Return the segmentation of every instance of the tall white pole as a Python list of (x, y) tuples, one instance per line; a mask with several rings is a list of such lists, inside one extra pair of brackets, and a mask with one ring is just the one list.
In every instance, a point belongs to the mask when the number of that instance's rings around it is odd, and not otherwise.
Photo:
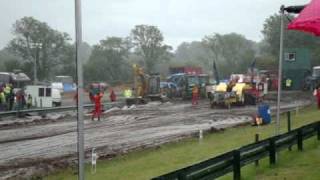
[(280, 132), (280, 106), (282, 82), (282, 72), (283, 54), (283, 45), (284, 27), (284, 5), (282, 5), (280, 9), (281, 20), (280, 33), (280, 44), (279, 61), (278, 78), (278, 87), (277, 106), (276, 123), (275, 133), (277, 136)]
[(84, 135), (83, 108), (83, 84), (82, 59), (80, 54), (82, 45), (82, 32), (81, 11), (81, 0), (75, 0), (75, 18), (76, 40), (76, 56), (77, 78), (77, 97), (78, 101), (77, 106), (77, 135), (78, 147), (77, 145), (78, 153), (78, 179), (80, 180), (84, 180)]

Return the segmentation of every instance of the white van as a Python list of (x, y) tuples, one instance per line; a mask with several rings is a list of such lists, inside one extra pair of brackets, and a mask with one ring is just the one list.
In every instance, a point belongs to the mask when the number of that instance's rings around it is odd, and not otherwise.
[(30, 86), (26, 86), (25, 89), (26, 99), (30, 94), (32, 97), (32, 106), (37, 107), (47, 107), (60, 106), (61, 104), (61, 94), (59, 90), (58, 89), (54, 89), (50, 86), (36, 85), (28, 85)]

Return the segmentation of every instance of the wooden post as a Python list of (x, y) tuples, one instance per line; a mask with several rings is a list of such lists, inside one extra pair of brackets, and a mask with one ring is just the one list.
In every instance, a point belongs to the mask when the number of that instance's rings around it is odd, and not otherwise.
[(292, 131), (291, 130), (291, 113), (289, 110), (287, 113), (287, 122), (288, 132)]
[(240, 162), (241, 164), (240, 151), (238, 150), (234, 150), (233, 155), (233, 179), (236, 180), (240, 180), (241, 178), (241, 166)]
[(269, 159), (270, 165), (274, 165), (276, 162), (276, 149), (275, 142), (275, 138), (270, 138), (269, 145)]
[[(255, 141), (256, 143), (259, 142), (259, 134), (255, 134)], [(259, 166), (259, 160), (256, 160), (255, 162), (255, 166)]]
[(317, 139), (320, 140), (320, 121), (317, 126)]
[(297, 142), (298, 150), (301, 151), (303, 150), (303, 129), (299, 129), (297, 135)]
[[(291, 130), (291, 113), (289, 110), (287, 113), (287, 124), (288, 132), (292, 131)], [(288, 149), (290, 152), (292, 150), (291, 146), (289, 146)]]

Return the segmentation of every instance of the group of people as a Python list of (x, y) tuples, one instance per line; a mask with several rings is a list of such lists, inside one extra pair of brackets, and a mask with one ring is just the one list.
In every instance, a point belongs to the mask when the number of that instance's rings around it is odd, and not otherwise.
[(5, 85), (0, 87), (0, 109), (1, 111), (12, 110), (15, 98), (15, 93), (14, 95), (13, 89), (11, 84), (7, 84)]
[(24, 107), (31, 108), (32, 104), (32, 96), (30, 95), (26, 96), (23, 90), (18, 90), (20, 91), (14, 92), (14, 90), (12, 84), (8, 84), (0, 86), (0, 111), (9, 111), (17, 109), (24, 109)]

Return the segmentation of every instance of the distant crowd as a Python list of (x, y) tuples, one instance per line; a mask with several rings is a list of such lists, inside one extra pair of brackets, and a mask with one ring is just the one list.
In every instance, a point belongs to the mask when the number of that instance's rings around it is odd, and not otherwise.
[(3, 85), (0, 85), (0, 111), (9, 111), (13, 110), (24, 109), (25, 107), (30, 108), (31, 108), (32, 104), (32, 99), (31, 95), (26, 96), (23, 90), (19, 90), (15, 92), (13, 87), (12, 84), (7, 84)]

